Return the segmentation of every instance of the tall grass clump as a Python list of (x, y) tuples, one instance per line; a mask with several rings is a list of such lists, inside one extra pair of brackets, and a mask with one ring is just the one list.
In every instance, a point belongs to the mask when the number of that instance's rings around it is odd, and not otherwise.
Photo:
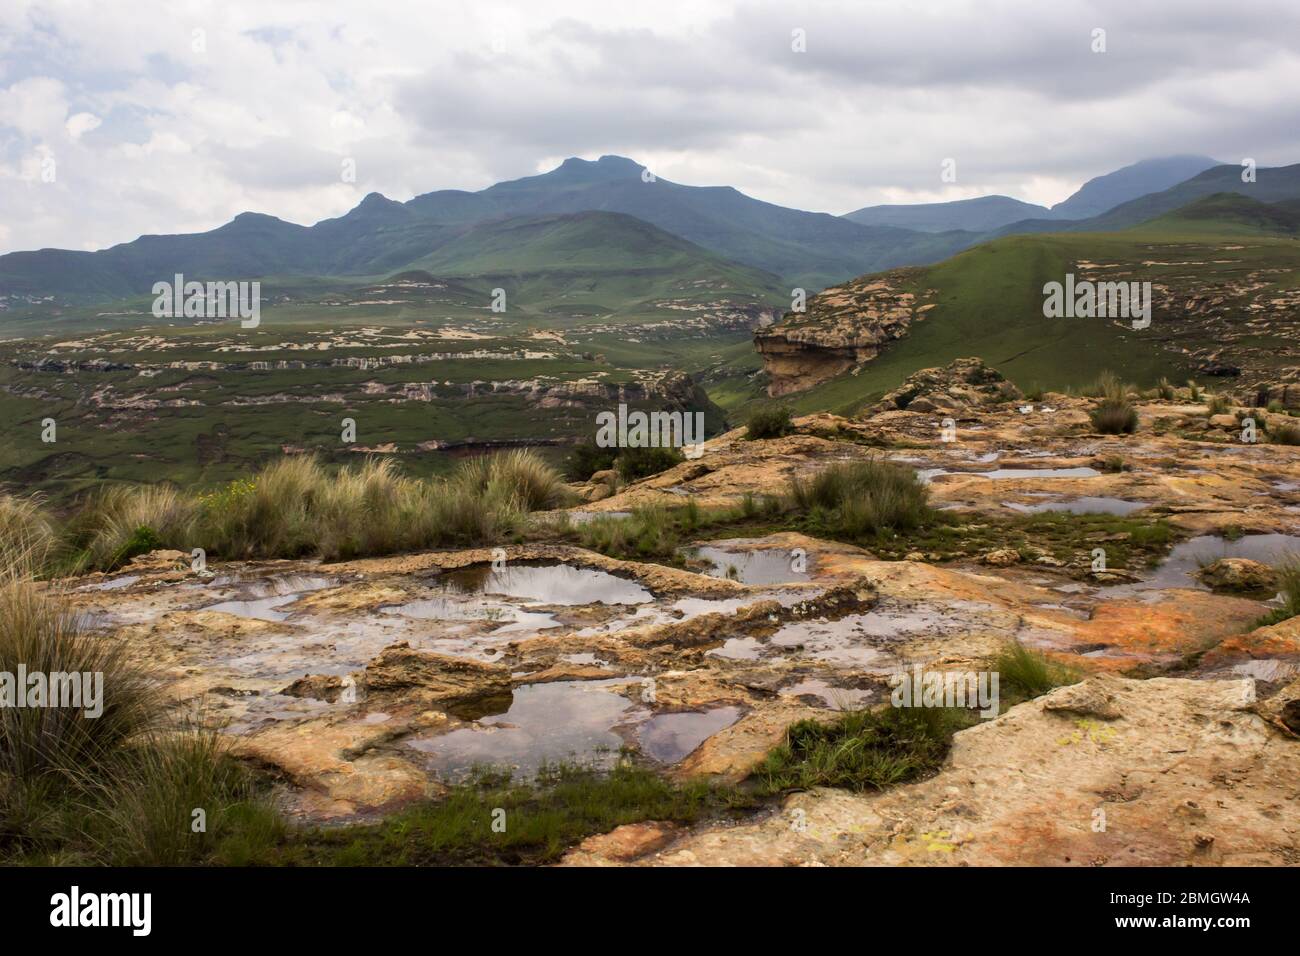
[(40, 500), (35, 497), (23, 498), (0, 494), (0, 579), (10, 575), (23, 576), (40, 574), (47, 570), (58, 549), (59, 539), (54, 524), (44, 509)]
[(193, 500), (173, 487), (166, 485), (121, 485), (108, 488), (92, 496), (69, 523), (68, 535), (75, 554), (74, 563), (80, 569), (113, 570), (136, 556), (160, 548), (188, 549), (193, 536), (196, 508)]
[(757, 440), (781, 437), (793, 431), (792, 412), (789, 406), (781, 404), (760, 407), (751, 412), (746, 423), (746, 440)]
[(1160, 399), (1167, 401), (1173, 401), (1177, 395), (1174, 386), (1169, 382), (1167, 378), (1163, 377), (1159, 381), (1157, 388), (1157, 394)]
[(313, 457), (286, 457), (270, 464), (250, 479), (238, 480), (199, 499), (199, 540), (208, 550), (227, 558), (319, 556), (329, 560), (494, 540), (517, 528), (528, 511), (571, 504), (571, 494), (557, 471), (532, 451), (512, 451), (463, 461), (448, 478), (425, 481), (402, 476), (391, 459), (372, 459), (331, 472)]
[(921, 526), (932, 516), (932, 510), (928, 503), (928, 490), (912, 469), (899, 463), (878, 459), (831, 465), (809, 479), (795, 478), (791, 480), (788, 498), (792, 507), (806, 514), (811, 522), (823, 530), (853, 537), (862, 537), (888, 531), (906, 531)]
[[(86, 632), (80, 617), (30, 580), (11, 572), (0, 578), (0, 671), (16, 675), (21, 667), (27, 674), (91, 674), (81, 698), (84, 706), (0, 707), (0, 848), (24, 841), (48, 828), (55, 805), (80, 787), (86, 775), (104, 771), (125, 742), (155, 725), (160, 709), (156, 692), (146, 675), (126, 661), (124, 645)], [(97, 688), (102, 689), (99, 717), (89, 718), (85, 712), (92, 709)], [(60, 689), (57, 703), (72, 703)], [(28, 694), (28, 687), (14, 687), (14, 694)], [(56, 692), (51, 689), (45, 703), (53, 703)], [(102, 673), (102, 685), (94, 677)]]
[(1089, 414), (1094, 430), (1103, 434), (1131, 434), (1137, 430), (1138, 422), (1138, 413), (1129, 400), (1127, 387), (1112, 373), (1104, 372), (1092, 390), (1102, 399)]
[(490, 501), (498, 502), (514, 498), (519, 508), (525, 511), (552, 509), (573, 503), (571, 494), (559, 472), (535, 452), (527, 449), (517, 449), (463, 461), (450, 479), (452, 484), (459, 484), (467, 490), (479, 492)]
[(1207, 415), (1212, 416), (1225, 414), (1231, 411), (1232, 406), (1227, 397), (1219, 394), (1206, 396), (1206, 401)]
[[(239, 866), (258, 861), (287, 834), (285, 823), (264, 792), (259, 790), (250, 770), (230, 755), (229, 747), (215, 731), (195, 727), (151, 734), (122, 753), (116, 765), (88, 789), (83, 836), (97, 860), (113, 866), (181, 865), (208, 862)], [(202, 809), (204, 826), (195, 831), (194, 809)]]

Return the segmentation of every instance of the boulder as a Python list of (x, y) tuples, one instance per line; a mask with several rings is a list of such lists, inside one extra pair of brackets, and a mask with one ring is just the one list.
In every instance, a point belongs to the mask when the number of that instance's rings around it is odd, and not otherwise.
[(1226, 557), (1196, 571), (1196, 576), (1208, 586), (1216, 590), (1239, 592), (1261, 591), (1273, 589), (1277, 586), (1277, 577), (1275, 571), (1269, 566), (1247, 558)]
[(366, 665), (365, 678), (367, 689), (372, 693), (399, 693), (405, 691), (418, 691), (432, 703), (442, 706), (459, 704), (509, 694), (512, 687), (509, 667), (413, 649), (406, 641), (388, 647)]

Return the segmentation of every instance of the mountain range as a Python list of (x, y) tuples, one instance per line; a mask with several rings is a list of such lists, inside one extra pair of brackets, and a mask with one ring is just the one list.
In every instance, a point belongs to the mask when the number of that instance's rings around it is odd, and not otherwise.
[(181, 235), (149, 235), (97, 252), (49, 249), (0, 255), (0, 297), (48, 297), (97, 302), (147, 294), (154, 282), (180, 272), (195, 280), (309, 276), (354, 281), (414, 268), (458, 278), (507, 273), (521, 269), (561, 271), (578, 263), (599, 260), (602, 269), (634, 272), (648, 262), (681, 264), (702, 255), (765, 293), (800, 286), (814, 291), (859, 275), (900, 266), (932, 264), (991, 237), (1021, 233), (1114, 230), (1134, 225), (1216, 193), (1239, 192), (1267, 203), (1300, 198), (1300, 165), (1258, 170), (1257, 182), (1242, 183), (1240, 166), (1218, 164), (1206, 156), (1184, 156), (1145, 160), (1093, 179), (1052, 209), (1001, 196), (929, 204), (869, 207), (841, 216), (797, 210), (754, 199), (729, 186), (687, 186), (651, 176), (642, 165), (621, 156), (604, 156), (594, 161), (572, 158), (546, 173), (497, 184), (479, 191), (439, 190), (400, 203), (373, 192), (345, 215), (305, 226), (250, 211), (209, 232)]

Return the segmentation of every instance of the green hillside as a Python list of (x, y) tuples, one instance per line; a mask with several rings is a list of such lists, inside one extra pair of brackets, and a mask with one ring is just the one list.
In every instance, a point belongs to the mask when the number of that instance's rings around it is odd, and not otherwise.
[[(1198, 376), (1198, 368), (1211, 356), (1242, 370), (1240, 381), (1268, 378), (1274, 372), (1300, 364), (1300, 245), (1293, 237), (1297, 210), (1293, 203), (1275, 207), (1233, 196), (1209, 198), (1137, 228), (1118, 233), (1070, 233), (1004, 237), (969, 249), (938, 265), (905, 271), (902, 288), (936, 304), (926, 318), (857, 371), (788, 397), (797, 410), (849, 410), (874, 400), (918, 369), (942, 365), (962, 356), (979, 356), (1022, 386), (1058, 388), (1086, 385), (1107, 369), (1146, 386), (1166, 376), (1175, 381)], [(1151, 327), (1135, 331), (1126, 320), (1043, 317), (1044, 283), (1064, 280), (1066, 273), (1097, 281), (1152, 281), (1155, 299)]]

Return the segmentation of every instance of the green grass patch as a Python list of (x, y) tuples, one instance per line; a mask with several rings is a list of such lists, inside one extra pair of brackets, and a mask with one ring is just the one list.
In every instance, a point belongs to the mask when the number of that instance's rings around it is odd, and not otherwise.
[(856, 791), (877, 790), (912, 781), (936, 771), (947, 755), (954, 733), (979, 721), (978, 712), (957, 708), (889, 707), (851, 711), (828, 723), (805, 719), (788, 727), (784, 741), (771, 751), (750, 775), (763, 793), (774, 793), (818, 787), (835, 787)]

